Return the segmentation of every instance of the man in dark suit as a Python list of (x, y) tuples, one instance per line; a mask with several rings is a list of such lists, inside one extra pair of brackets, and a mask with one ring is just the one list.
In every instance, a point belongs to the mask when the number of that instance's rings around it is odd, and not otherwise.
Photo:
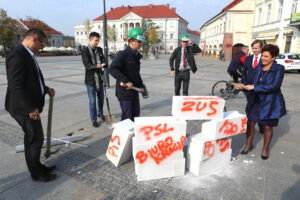
[(39, 50), (43, 48), (46, 43), (46, 35), (40, 29), (31, 29), (26, 33), (22, 44), (17, 45), (15, 49), (6, 57), (6, 67), (8, 84), (5, 102), (5, 108), (18, 123), (22, 127), (24, 134), (25, 159), (32, 178), (35, 181), (49, 182), (55, 179), (56, 175), (50, 173), (55, 169), (56, 165), (48, 167), (40, 163), (40, 159), (41, 149), (43, 144), (44, 138), (43, 130), (40, 117), (40, 113), (42, 112), (44, 105), (46, 92), (47, 93), (54, 98), (55, 91), (45, 85), (43, 75), (35, 58), (34, 54), (37, 54)]
[[(254, 40), (251, 45), (253, 53), (253, 55), (247, 56), (244, 63), (243, 67), (242, 76), (242, 84), (247, 85), (253, 85), (254, 80), (253, 79), (254, 75), (254, 71), (259, 64), (261, 64), (261, 51), (263, 46), (263, 42), (260, 40)], [(252, 101), (254, 98), (254, 92), (252, 91), (248, 91), (244, 90), (244, 93), (247, 99), (247, 102)], [(259, 124), (258, 123), (259, 127), (260, 133), (263, 133), (263, 126), (262, 126)], [(251, 105), (251, 103), (246, 103), (249, 105)]]
[[(104, 73), (102, 69), (106, 66), (104, 55), (101, 47), (98, 47), (100, 35), (96, 32), (92, 32), (89, 36), (89, 43), (87, 47), (83, 48), (82, 53), (82, 61), (85, 67), (85, 82), (89, 99), (89, 104), (90, 116), (92, 123), (93, 127), (98, 127), (99, 125), (97, 122), (97, 116), (101, 118), (104, 122), (105, 119), (103, 114), (104, 94), (103, 84), (104, 80)], [(97, 111), (96, 100), (96, 96), (98, 99), (98, 113)]]
[[(169, 60), (169, 62), (171, 70), (171, 76), (175, 76), (174, 80), (175, 86), (175, 95), (178, 96), (180, 95), (181, 84), (183, 81), (183, 94), (184, 96), (188, 96), (188, 92), (190, 77), (190, 71), (191, 69), (194, 74), (197, 70), (196, 63), (195, 64), (194, 54), (199, 52), (200, 54), (201, 50), (198, 45), (192, 42), (193, 41), (189, 38), (188, 34), (182, 34), (181, 37), (181, 46), (176, 48), (173, 52)], [(175, 61), (175, 69), (174, 66), (174, 59)]]

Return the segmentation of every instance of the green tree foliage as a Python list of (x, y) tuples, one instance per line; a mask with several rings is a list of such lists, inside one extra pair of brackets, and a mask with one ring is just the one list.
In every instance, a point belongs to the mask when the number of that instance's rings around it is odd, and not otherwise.
[(16, 29), (14, 25), (15, 22), (16, 21), (9, 17), (8, 18), (6, 11), (2, 9), (0, 9), (0, 45), (3, 45), (5, 54), (7, 52), (7, 48), (11, 46), (14, 42), (15, 37), (15, 33)]
[(160, 27), (154, 25), (156, 24), (150, 19), (146, 19), (148, 20), (143, 19), (142, 21), (142, 25), (141, 29), (142, 29), (144, 33), (144, 37), (145, 41), (143, 44), (142, 49), (144, 56), (147, 57), (150, 49), (151, 44), (153, 44), (159, 42), (160, 40), (158, 39), (159, 37), (156, 30)]
[(87, 36), (89, 40), (89, 35), (91, 31), (92, 27), (90, 23), (90, 20), (88, 19), (84, 21), (85, 30), (87, 31)]

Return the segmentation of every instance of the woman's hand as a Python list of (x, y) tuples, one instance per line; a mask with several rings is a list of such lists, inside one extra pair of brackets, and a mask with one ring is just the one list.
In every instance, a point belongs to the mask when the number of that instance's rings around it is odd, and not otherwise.
[(254, 90), (254, 85), (248, 85), (244, 86), (244, 89), (247, 90)]

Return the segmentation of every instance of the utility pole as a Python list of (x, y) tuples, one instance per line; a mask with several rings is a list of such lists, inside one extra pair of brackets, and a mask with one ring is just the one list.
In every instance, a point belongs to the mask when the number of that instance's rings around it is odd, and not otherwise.
[(105, 0), (103, 0), (103, 7), (104, 11), (103, 18), (103, 31), (104, 37), (103, 35), (104, 45), (104, 56), (106, 60), (107, 68), (104, 69), (105, 85), (105, 87), (110, 87), (109, 76), (108, 69), (109, 65), (108, 52), (107, 33), (107, 26), (106, 11), (106, 7)]

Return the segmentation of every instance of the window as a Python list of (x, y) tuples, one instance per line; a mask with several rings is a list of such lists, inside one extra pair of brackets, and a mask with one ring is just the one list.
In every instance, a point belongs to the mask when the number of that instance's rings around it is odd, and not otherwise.
[(278, 15), (277, 20), (280, 20), (281, 18), (283, 7), (283, 0), (278, 0)]
[(173, 39), (173, 34), (170, 34), (170, 39)]
[(163, 22), (160, 22), (159, 27), (161, 28), (165, 27), (164, 26)]
[(174, 50), (173, 49), (173, 46), (170, 46), (170, 51)]
[(83, 35), (83, 32), (81, 30), (81, 35)]
[(271, 14), (271, 10), (272, 4), (268, 4), (270, 5), (267, 5), (267, 12), (266, 19), (266, 23), (269, 23), (270, 21)]
[(256, 25), (259, 25), (261, 20), (262, 8), (259, 8), (257, 12), (257, 18)]
[(120, 28), (122, 28), (122, 24), (120, 24)]
[(220, 24), (220, 33), (222, 33), (222, 24)]
[(79, 32), (75, 33), (78, 35), (79, 35)]
[(98, 25), (98, 29), (100, 29), (100, 25)]
[(87, 35), (87, 31), (85, 31), (85, 35)]
[(292, 14), (296, 13), (297, 9), (298, 0), (293, 0), (291, 14)]

